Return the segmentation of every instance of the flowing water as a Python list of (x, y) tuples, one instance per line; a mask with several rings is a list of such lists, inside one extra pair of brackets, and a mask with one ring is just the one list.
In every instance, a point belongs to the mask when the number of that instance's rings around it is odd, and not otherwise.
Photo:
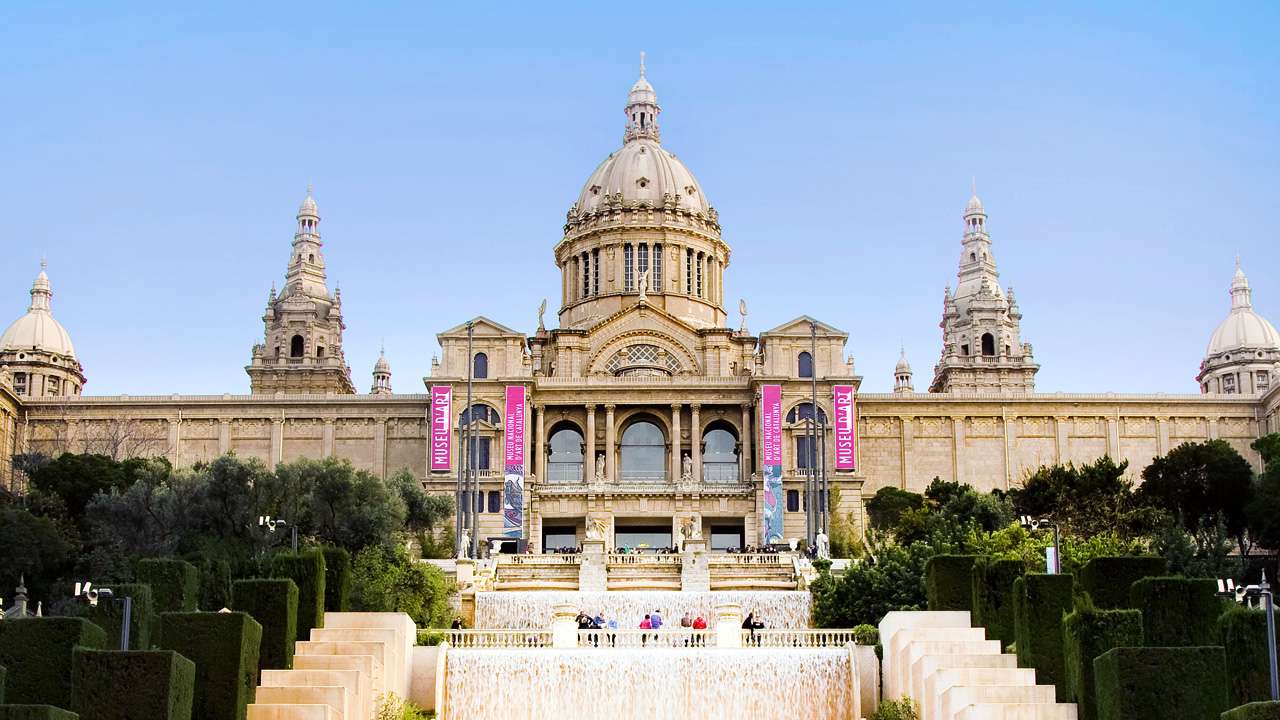
[(626, 649), (559, 649), (450, 649), (447, 655), (447, 708), (442, 720), (586, 720), (600, 717), (609, 720), (715, 720), (784, 717), (790, 720), (843, 720), (856, 716), (851, 661), (847, 649)]
[(715, 605), (725, 602), (739, 603), (743, 614), (752, 613), (769, 628), (800, 629), (810, 627), (810, 593), (801, 591), (720, 591), (698, 592), (670, 591), (616, 591), (608, 592), (552, 591), (498, 591), (476, 593), (475, 625), (476, 629), (545, 629), (551, 626), (552, 607), (565, 602), (592, 615), (602, 611), (608, 619), (617, 619), (621, 628), (636, 628), (646, 614), (656, 609), (661, 612), (666, 626), (675, 627), (687, 610), (693, 618), (702, 615), (710, 628), (715, 626)]

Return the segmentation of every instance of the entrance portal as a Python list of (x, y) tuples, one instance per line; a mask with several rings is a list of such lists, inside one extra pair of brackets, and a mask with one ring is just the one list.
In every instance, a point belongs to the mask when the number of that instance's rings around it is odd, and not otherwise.
[(715, 519), (710, 521), (710, 550), (720, 552), (741, 550), (745, 543), (744, 522), (740, 520), (729, 520)]

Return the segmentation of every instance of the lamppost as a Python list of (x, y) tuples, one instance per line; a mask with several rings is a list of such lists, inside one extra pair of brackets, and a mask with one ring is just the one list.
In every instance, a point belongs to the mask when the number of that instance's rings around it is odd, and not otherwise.
[(1061, 574), (1060, 536), (1058, 525), (1047, 518), (1036, 518), (1024, 514), (1020, 519), (1020, 525), (1029, 530), (1053, 528), (1053, 538), (1052, 557), (1046, 560), (1046, 573), (1051, 574)]
[(265, 527), (269, 533), (275, 533), (278, 527), (289, 525), (291, 529), (291, 541), (292, 551), (295, 555), (298, 550), (298, 544), (297, 529), (296, 525), (291, 525), (284, 519), (277, 518), (273, 519), (270, 515), (265, 516), (259, 516), (258, 523), (259, 527)]
[[(115, 593), (109, 588), (93, 588), (90, 581), (76, 582), (74, 586), (74, 596), (81, 599), (92, 607), (96, 607), (101, 598), (113, 598)], [(132, 597), (127, 595), (120, 598), (123, 602), (120, 638), (120, 650), (125, 651), (129, 650), (132, 603)]]
[(1218, 579), (1218, 595), (1233, 598), (1237, 603), (1242, 603), (1251, 598), (1262, 597), (1266, 614), (1271, 701), (1280, 701), (1280, 677), (1277, 670), (1277, 646), (1275, 634), (1273, 597), (1264, 569), (1260, 583), (1256, 585), (1236, 586), (1233, 579)]

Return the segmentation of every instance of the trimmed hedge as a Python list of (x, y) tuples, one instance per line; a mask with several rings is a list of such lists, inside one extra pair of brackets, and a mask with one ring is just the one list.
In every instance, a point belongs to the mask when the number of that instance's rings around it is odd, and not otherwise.
[(189, 613), (164, 613), (161, 617), (162, 633), (158, 643), (161, 648), (174, 651), (195, 663), (194, 706), (201, 709), (201, 720), (245, 720), (247, 705), (253, 701), (258, 676), (259, 648), (262, 637), (262, 627), (248, 614), (241, 612)]
[(0, 621), (0, 664), (8, 668), (6, 701), (16, 704), (44, 704), (69, 708), (72, 694), (73, 651), (78, 647), (105, 649), (108, 645), (107, 634), (103, 629), (83, 618), (71, 617), (49, 617), (45, 618), (26, 618)]
[(231, 587), (233, 575), (230, 563), (224, 559), (205, 557), (193, 558), (198, 571), (199, 582), (197, 607), (202, 610), (214, 612), (231, 606)]
[(972, 575), (973, 567), (979, 556), (973, 555), (935, 555), (928, 560), (925, 568), (928, 609), (932, 611), (969, 611), (973, 610)]
[(73, 689), (71, 706), (83, 720), (135, 720), (142, 717), (151, 720), (192, 720), (195, 663), (177, 653), (168, 650), (111, 652), (77, 649), (74, 654)]
[(75, 713), (48, 705), (0, 705), (0, 720), (78, 720), (79, 716)]
[(1142, 645), (1142, 614), (1135, 610), (1098, 610), (1093, 608), (1081, 607), (1064, 617), (1062, 625), (1065, 673), (1069, 699), (1077, 703), (1078, 720), (1097, 720), (1098, 716), (1095, 688), (1094, 659), (1113, 648)]
[(1224, 650), (1221, 646), (1205, 647), (1117, 647), (1094, 659), (1098, 720), (1201, 720), (1218, 717), (1229, 708)]
[(998, 639), (1003, 649), (1015, 641), (1013, 585), (1016, 579), (1025, 573), (1025, 564), (1019, 560), (1000, 560), (992, 558), (980, 558), (974, 563), (972, 573), (972, 625), (987, 628), (987, 639)]
[(154, 615), (152, 620), (151, 637), (158, 638), (160, 630), (159, 625), (159, 614), (166, 612), (188, 612), (196, 610), (199, 596), (199, 573), (194, 565), (179, 559), (151, 558), (138, 561), (136, 568), (137, 582), (150, 585)]
[(0, 666), (0, 705), (3, 705), (5, 701), (5, 683), (6, 669), (2, 666)]
[(149, 650), (152, 636), (151, 632), (155, 621), (152, 596), (150, 586), (145, 584), (112, 584), (113, 598), (100, 600), (97, 606), (79, 605), (78, 615), (103, 628), (107, 635), (107, 644), (105, 649), (118, 649), (120, 637), (123, 609), (123, 596), (130, 596), (132, 603), (130, 625), (130, 650)]
[(1038, 684), (1055, 684), (1058, 702), (1068, 702), (1068, 692), (1065, 680), (1065, 666), (1062, 624), (1064, 616), (1072, 610), (1074, 579), (1070, 574), (1048, 574), (1032, 573), (1019, 578), (1014, 582), (1014, 603), (1016, 650), (1019, 667), (1035, 669)]
[(259, 654), (259, 669), (291, 669), (297, 635), (298, 589), (292, 580), (285, 578), (236, 580), (232, 587), (232, 608), (247, 613), (259, 623), (262, 629), (262, 637)]
[(1261, 701), (1242, 705), (1222, 713), (1221, 720), (1280, 720), (1280, 702), (1272, 701)]
[(349, 600), (351, 585), (352, 562), (350, 553), (341, 547), (327, 546), (321, 549), (325, 562), (325, 595), (324, 610), (331, 612), (345, 612), (349, 610)]
[(1102, 609), (1123, 609), (1129, 607), (1129, 595), (1131, 584), (1146, 577), (1158, 577), (1167, 575), (1167, 561), (1160, 557), (1138, 556), (1120, 556), (1116, 557), (1097, 557), (1087, 562), (1078, 574), (1077, 581), (1083, 591), (1089, 594), (1095, 607)]
[(303, 551), (297, 554), (283, 553), (276, 555), (272, 562), (272, 577), (292, 579), (298, 588), (297, 637), (304, 640), (309, 639), (311, 629), (323, 626), (323, 622), (326, 580), (325, 575), (325, 560), (322, 552), (314, 549)]
[[(1233, 606), (1220, 616), (1217, 623), (1218, 633), (1216, 644), (1222, 645), (1226, 649), (1230, 696), (1233, 705), (1241, 705), (1270, 699), (1269, 663), (1267, 641), (1266, 614), (1264, 610), (1254, 610), (1239, 606)], [(1277, 623), (1277, 636), (1280, 640), (1280, 623)]]
[(1217, 619), (1225, 609), (1223, 599), (1216, 595), (1216, 582), (1212, 579), (1190, 579), (1182, 577), (1147, 577), (1132, 584), (1130, 591), (1130, 607), (1142, 611), (1144, 640), (1145, 645), (1151, 647), (1178, 647), (1218, 645)]

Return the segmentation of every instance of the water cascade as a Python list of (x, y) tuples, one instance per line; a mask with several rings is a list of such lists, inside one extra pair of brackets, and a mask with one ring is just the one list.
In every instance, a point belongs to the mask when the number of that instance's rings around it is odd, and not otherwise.
[(448, 652), (446, 712), (442, 720), (507, 720), (559, 718), (644, 718), (648, 720), (716, 720), (778, 716), (794, 720), (843, 720), (856, 716), (850, 653), (844, 649), (691, 649), (687, 648), (633, 649), (551, 649), (455, 649)]
[(716, 604), (730, 602), (740, 605), (744, 613), (753, 612), (756, 618), (770, 628), (801, 629), (808, 627), (810, 618), (810, 593), (799, 591), (721, 591), (699, 592), (646, 591), (605, 592), (552, 591), (502, 591), (476, 593), (475, 625), (476, 629), (544, 629), (549, 627), (553, 607), (564, 602), (592, 614), (603, 611), (608, 619), (616, 619), (622, 628), (636, 628), (646, 614), (657, 609), (662, 613), (667, 626), (678, 626), (680, 619), (687, 610), (694, 617), (701, 615), (710, 624), (714, 624)]

